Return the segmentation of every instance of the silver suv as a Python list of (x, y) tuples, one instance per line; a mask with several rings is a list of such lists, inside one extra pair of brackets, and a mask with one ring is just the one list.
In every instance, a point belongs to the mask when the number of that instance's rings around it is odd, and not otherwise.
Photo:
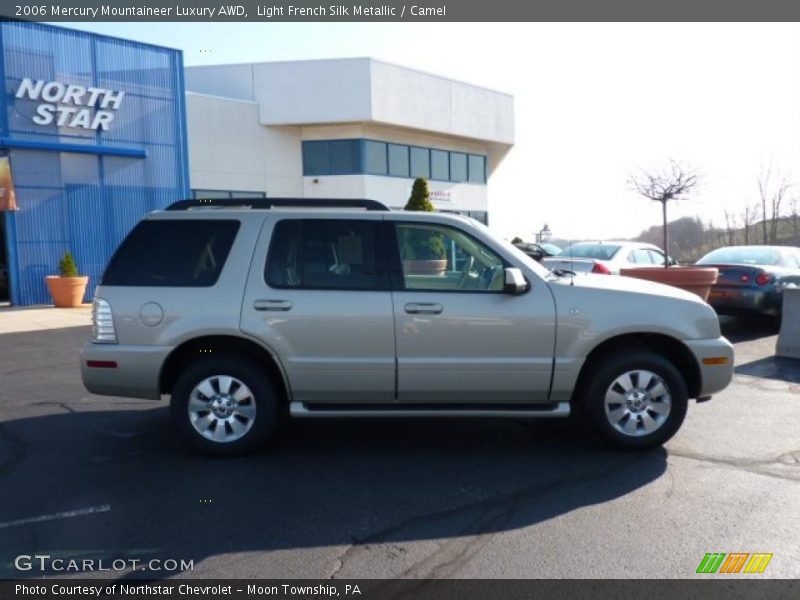
[(191, 445), (208, 454), (229, 455), (249, 450), (269, 437), (285, 409), (294, 417), (567, 417), (573, 411), (597, 436), (621, 448), (648, 448), (672, 438), (684, 419), (689, 399), (705, 400), (730, 384), (733, 366), (732, 345), (722, 336), (715, 312), (697, 297), (681, 290), (630, 278), (589, 275), (570, 277), (555, 275), (472, 219), (446, 214), (390, 211), (374, 201), (270, 199), (237, 201), (183, 201), (146, 216), (125, 239), (109, 263), (94, 300), (92, 339), (79, 358), (84, 385), (92, 393), (157, 399), (169, 393), (173, 423)]

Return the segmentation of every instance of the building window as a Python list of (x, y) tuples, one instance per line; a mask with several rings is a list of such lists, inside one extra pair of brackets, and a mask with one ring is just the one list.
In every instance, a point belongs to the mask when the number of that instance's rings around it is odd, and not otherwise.
[(449, 152), (438, 150), (431, 150), (431, 179), (444, 181), (448, 181), (450, 179), (449, 166)]
[(368, 174), (385, 175), (388, 173), (387, 160), (387, 143), (366, 140), (364, 143), (364, 172)]
[(360, 167), (360, 145), (358, 140), (338, 140), (336, 141), (331, 141), (329, 146), (330, 158), (330, 166), (329, 173), (334, 175), (359, 173)]
[(343, 140), (325, 140), (303, 141), (302, 146), (304, 176), (364, 174), (411, 178), (424, 178), (438, 181), (463, 182), (486, 184), (486, 156), (364, 139)]
[(468, 168), (469, 166), (468, 181), (471, 183), (486, 183), (485, 156), (469, 154), (468, 158)]
[(414, 178), (430, 178), (430, 150), (426, 148), (414, 147), (410, 147), (410, 175)]
[(330, 155), (328, 142), (324, 141), (310, 141), (302, 143), (303, 165), (304, 175), (324, 175), (329, 174), (330, 166)]
[(465, 153), (451, 152), (450, 155), (450, 181), (463, 182), (467, 181), (467, 158)]
[(360, 169), (360, 149), (358, 140), (334, 140), (330, 141), (311, 141), (303, 142), (303, 167), (305, 175), (337, 175), (358, 173)]
[(388, 169), (389, 175), (404, 177), (409, 177), (409, 146), (394, 144), (388, 144)]

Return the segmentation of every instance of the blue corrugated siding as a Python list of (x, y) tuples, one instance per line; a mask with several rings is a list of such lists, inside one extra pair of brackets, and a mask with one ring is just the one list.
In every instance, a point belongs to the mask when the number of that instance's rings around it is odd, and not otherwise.
[[(91, 297), (108, 259), (121, 240), (146, 212), (164, 207), (175, 200), (189, 195), (189, 186), (183, 90), (182, 56), (180, 51), (40, 24), (5, 22), (0, 23), (1, 57), (0, 76), (4, 82), (0, 120), (0, 137), (12, 140), (29, 140), (54, 144), (53, 151), (10, 149), (12, 169), (20, 209), (13, 219), (15, 246), (10, 253), (13, 286), (12, 303), (25, 305), (51, 302), (43, 278), (56, 272), (59, 259), (67, 249), (72, 251), (81, 272), (91, 277), (86, 301)], [(37, 102), (14, 98), (19, 82), (25, 77), (125, 91), (126, 95), (108, 132), (35, 125), (32, 121)], [(146, 159), (58, 151), (58, 143), (146, 150)]]

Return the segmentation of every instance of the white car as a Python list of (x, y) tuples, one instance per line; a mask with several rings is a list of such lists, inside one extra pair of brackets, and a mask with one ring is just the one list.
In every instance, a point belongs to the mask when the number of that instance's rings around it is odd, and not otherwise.
[[(590, 272), (604, 274), (619, 274), (621, 268), (634, 268), (664, 266), (665, 254), (656, 246), (648, 243), (625, 241), (584, 241), (565, 246), (559, 256), (543, 258), (541, 262), (544, 266), (550, 269), (558, 269), (575, 272)], [(668, 258), (670, 266), (678, 263), (673, 259)]]

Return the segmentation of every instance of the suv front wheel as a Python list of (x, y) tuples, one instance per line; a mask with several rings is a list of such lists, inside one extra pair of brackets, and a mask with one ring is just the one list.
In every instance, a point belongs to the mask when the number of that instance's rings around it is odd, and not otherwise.
[(244, 453), (267, 439), (275, 429), (278, 405), (277, 394), (261, 368), (252, 361), (238, 357), (224, 356), (203, 358), (191, 363), (178, 377), (173, 388), (171, 403), (171, 416), (174, 424), (185, 440), (203, 453), (218, 456), (229, 456)]
[(580, 395), (578, 408), (585, 423), (600, 438), (616, 447), (624, 449), (641, 449), (658, 446), (666, 442), (677, 432), (687, 414), (688, 394), (686, 384), (680, 373), (670, 361), (659, 355), (649, 351), (633, 349), (609, 356), (594, 366)]

